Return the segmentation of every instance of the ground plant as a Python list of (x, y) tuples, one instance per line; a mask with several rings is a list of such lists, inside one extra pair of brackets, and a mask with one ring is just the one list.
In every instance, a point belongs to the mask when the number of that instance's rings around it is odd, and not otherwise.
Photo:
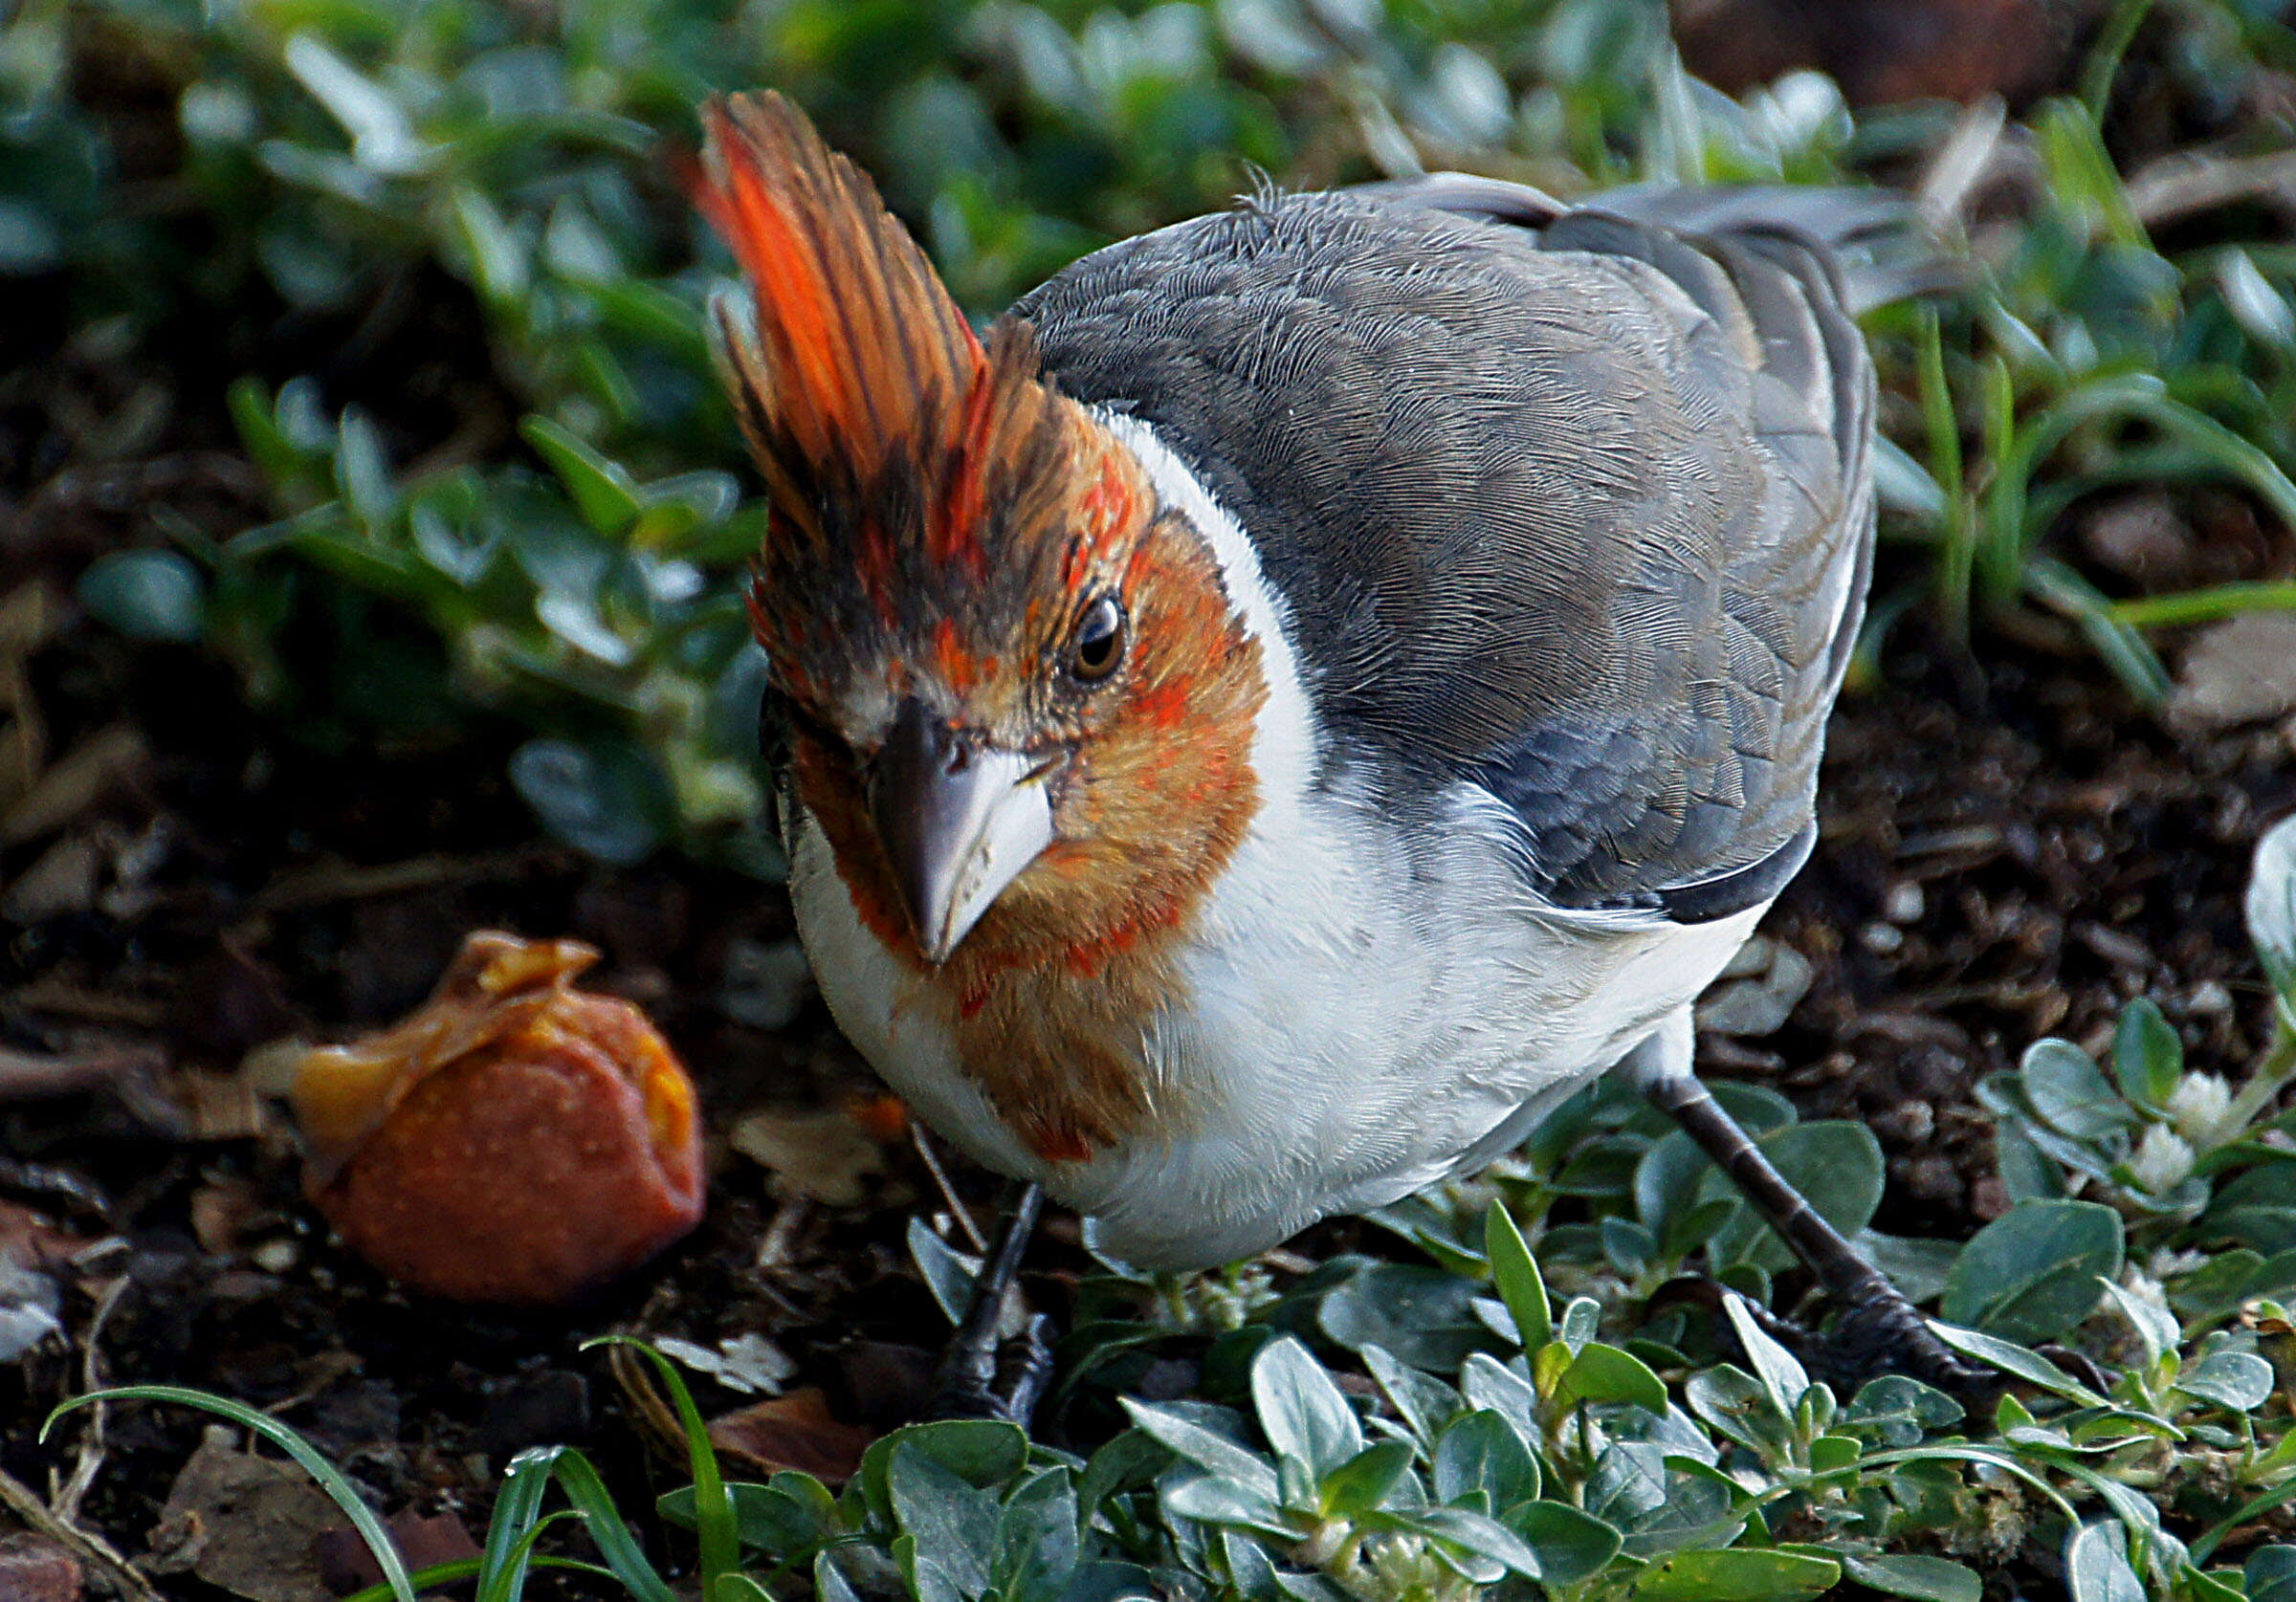
[[(2145, 716), (2175, 714), (2175, 647), (2196, 627), (2296, 606), (2285, 561), (2159, 582), (2069, 534), (2096, 505), (2142, 490), (2192, 525), (2267, 547), (2296, 527), (2296, 250), (2272, 197), (2296, 182), (2296, 34), (2267, 0), (2123, 0), (2096, 7), (2052, 93), (1857, 109), (1812, 70), (1725, 95), (1685, 66), (1659, 7), (1595, 0), (576, 0), (550, 10), (462, 0), (26, 0), (0, 18), (0, 273), (70, 332), (0, 378), (0, 415), (82, 367), (145, 375), (61, 449), (92, 472), (182, 425), (244, 465), (220, 519), (159, 511), (135, 544), (71, 553), (69, 595), (116, 648), (215, 670), (278, 738), (319, 757), (444, 751), (503, 776), (549, 839), (607, 866), (675, 861), (769, 891), (784, 875), (757, 746), (762, 671), (740, 594), (763, 516), (701, 331), (733, 265), (693, 215), (679, 180), (708, 94), (779, 86), (872, 171), (978, 318), (1097, 244), (1217, 206), (1262, 181), (1313, 186), (1459, 165), (1577, 194), (1645, 180), (1897, 186), (1944, 266), (1934, 292), (1869, 320), (1884, 381), (1884, 559), (1855, 679), (1873, 686), (1897, 640), (1916, 631), (1954, 679), (2036, 641), (2109, 678)], [(1970, 1602), (2039, 1578), (2083, 1602), (2296, 1602), (2296, 831), (2284, 823), (2256, 845), (2244, 906), (2269, 1042), (2254, 1061), (2190, 1063), (2175, 1022), (2135, 986), (2107, 1042), (2026, 1037), (1974, 1088), (2005, 1205), (1968, 1240), (1878, 1229), (1891, 1171), (1866, 1123), (1804, 1117), (1777, 1088), (1724, 1081), (1716, 1092), (1804, 1195), (1937, 1319), (1938, 1333), (1997, 1384), (1957, 1397), (1903, 1377), (1846, 1378), (1799, 1335), (1794, 1260), (1683, 1136), (1620, 1086), (1592, 1085), (1488, 1174), (1384, 1209), (1360, 1252), (1167, 1281), (1097, 1266), (1078, 1282), (1041, 1438), (998, 1422), (915, 1423), (881, 1435), (842, 1487), (796, 1471), (751, 1482), (722, 1471), (685, 1371), (651, 1345), (613, 1337), (683, 1437), (676, 1484), (649, 1506), (575, 1445), (520, 1451), (496, 1482), (480, 1555), (409, 1573), (358, 1478), (269, 1411), (205, 1391), (127, 1383), (100, 1397), (212, 1412), (314, 1473), (374, 1552), (382, 1599), (463, 1584), (483, 1602), (543, 1594), (1025, 1602), (1128, 1597), (1793, 1599), (1836, 1590)], [(915, 1221), (905, 1265), (954, 1319), (977, 1262)]]

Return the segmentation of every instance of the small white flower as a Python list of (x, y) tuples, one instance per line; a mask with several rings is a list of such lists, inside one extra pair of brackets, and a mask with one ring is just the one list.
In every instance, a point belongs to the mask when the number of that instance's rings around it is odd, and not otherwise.
[(2213, 1074), (2197, 1072), (2184, 1075), (2170, 1097), (2168, 1110), (2175, 1132), (2192, 1147), (2205, 1152), (2237, 1135), (2239, 1129), (2229, 1127), (2232, 1095), (2224, 1079)]
[(2154, 1252), (2144, 1267), (2144, 1274), (2155, 1282), (2176, 1278), (2201, 1267), (2211, 1261), (2209, 1254), (2192, 1249), (2173, 1249), (2164, 1247)]
[(2190, 1174), (2194, 1165), (2194, 1148), (2167, 1126), (2152, 1125), (2147, 1128), (2130, 1160), (2130, 1168), (2137, 1182), (2147, 1193), (2157, 1196), (2167, 1193)]
[(2147, 1271), (2129, 1264), (2124, 1266), (2120, 1281), (2122, 1287), (2137, 1300), (2165, 1310), (2168, 1306), (2165, 1288), (2159, 1280)]

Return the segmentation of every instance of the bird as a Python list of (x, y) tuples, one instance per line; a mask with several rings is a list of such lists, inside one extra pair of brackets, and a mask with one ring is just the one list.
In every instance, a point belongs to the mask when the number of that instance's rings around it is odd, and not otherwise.
[(1811, 854), (1824, 728), (1854, 649), (1873, 557), (1875, 373), (1854, 314), (1911, 280), (1856, 265), (1853, 245), (1903, 212), (1876, 194), (1642, 186), (1569, 205), (1506, 181), (1447, 173), (1317, 193), (1258, 187), (1230, 208), (1112, 244), (1066, 267), (978, 332), (866, 175), (772, 92), (711, 100), (695, 195), (749, 284), (713, 303), (713, 342), (771, 507), (749, 593), (797, 933), (841, 1031), (925, 1123), (984, 1167), (1081, 1212), (1093, 1247), (1139, 1269), (1200, 1268), (1261, 1252), (1327, 1216), (1372, 1210), (1493, 1159), (1596, 1076), (1616, 1070), (1681, 1122), (1803, 1259), (1863, 1341), (1910, 1372), (1956, 1372), (1913, 1307), (1780, 1177), (1692, 1074), (1693, 1006)]

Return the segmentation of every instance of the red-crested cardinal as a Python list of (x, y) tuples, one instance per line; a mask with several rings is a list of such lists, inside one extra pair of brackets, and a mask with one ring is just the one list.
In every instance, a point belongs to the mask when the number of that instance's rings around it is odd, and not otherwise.
[(1875, 211), (1843, 194), (1640, 189), (1568, 208), (1525, 187), (1453, 175), (1317, 195), (1272, 193), (1098, 251), (1050, 279), (979, 336), (865, 177), (770, 94), (712, 104), (699, 202), (746, 270), (755, 304), (717, 314), (729, 384), (773, 503), (752, 601), (783, 750), (791, 897), (822, 994), (845, 1034), (927, 1122), (979, 1161), (1084, 1212), (1097, 1246), (1141, 1267), (1209, 1265), (1270, 1246), (1323, 1216), (1382, 1205), (1505, 1151), (1563, 1098), (1615, 1065), (1685, 1121), (1878, 1342), (1918, 1369), (1944, 1359), (1909, 1306), (1780, 1179), (1691, 1076), (1691, 1006), (1811, 852), (1821, 738), (1862, 613), (1874, 528), (1873, 374), (1831, 243)]

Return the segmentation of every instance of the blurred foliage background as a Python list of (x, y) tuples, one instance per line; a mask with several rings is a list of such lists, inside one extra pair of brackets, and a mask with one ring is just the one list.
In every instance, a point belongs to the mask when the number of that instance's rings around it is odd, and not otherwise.
[[(737, 592), (762, 512), (743, 503), (741, 450), (711, 372), (699, 310), (731, 263), (695, 222), (675, 176), (707, 94), (770, 84), (794, 95), (872, 173), (978, 316), (1099, 243), (1223, 204), (1259, 179), (1313, 187), (1455, 165), (1576, 194), (1643, 178), (1904, 184), (1972, 264), (1963, 291), (1876, 322), (1890, 387), (1889, 531), (1916, 547), (1876, 606), (1877, 633), (1923, 603), (1954, 642), (2002, 617), (2067, 619), (2148, 704), (2170, 688), (2144, 630), (2289, 601), (2286, 576), (2260, 569), (2162, 599), (2060, 559), (2048, 536), (2074, 505), (2115, 482), (2209, 485), (2252, 523), (2296, 517), (2296, 248), (2286, 244), (2295, 43), (2273, 0), (2160, 0), (1823, 8), (1684, 0), (1680, 34), (1734, 97), (1684, 70), (1662, 6), (1603, 0), (586, 0), (555, 6), (470, 0), (23, 0), (0, 28), (0, 476), (11, 502), (8, 557), (74, 582), (84, 607), (130, 638), (227, 661), (244, 698), (320, 748), (441, 746), (508, 722), (511, 777), (552, 832), (608, 861), (633, 861), (666, 843), (770, 877), (751, 728), (759, 674)], [(1853, 112), (1834, 78), (1794, 63), (1821, 62), (1860, 96), (1964, 95)], [(205, 475), (206, 499), (154, 479)]]

